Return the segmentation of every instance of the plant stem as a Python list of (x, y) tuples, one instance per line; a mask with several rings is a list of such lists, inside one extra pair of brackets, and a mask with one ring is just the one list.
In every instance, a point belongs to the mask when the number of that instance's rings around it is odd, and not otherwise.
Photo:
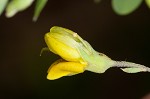
[(150, 72), (150, 68), (143, 65), (134, 63), (133, 62), (119, 61), (114, 61), (114, 66), (119, 67), (123, 68), (121, 67), (125, 68), (123, 67), (132, 68), (140, 68), (146, 72)]

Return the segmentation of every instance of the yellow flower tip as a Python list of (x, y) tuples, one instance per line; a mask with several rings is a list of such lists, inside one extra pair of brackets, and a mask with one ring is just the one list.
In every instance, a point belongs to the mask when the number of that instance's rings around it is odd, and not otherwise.
[(47, 79), (52, 80), (54, 80), (60, 78), (64, 76), (69, 76), (69, 75), (81, 73), (85, 71), (86, 64), (82, 64), (78, 62), (67, 62), (62, 60), (58, 60), (52, 64), (48, 70), (48, 72)]
[(55, 80), (60, 78), (64, 76), (66, 76), (70, 74), (70, 72), (66, 71), (59, 71), (57, 72), (59, 73), (55, 72), (52, 71), (48, 73), (47, 78), (49, 80)]

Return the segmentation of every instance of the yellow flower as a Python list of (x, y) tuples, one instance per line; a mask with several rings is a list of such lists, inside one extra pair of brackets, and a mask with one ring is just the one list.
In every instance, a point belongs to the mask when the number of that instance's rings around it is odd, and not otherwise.
[[(55, 62), (49, 67), (48, 72), (47, 79), (52, 80), (54, 80), (60, 78), (64, 76), (68, 76), (78, 74), (83, 72), (86, 70), (91, 71), (97, 73), (104, 73), (108, 68), (113, 67), (117, 67), (121, 68), (124, 72), (130, 73), (145, 72), (150, 72), (150, 68), (143, 66), (145, 65), (136, 64), (131, 62), (121, 61), (116, 61), (112, 60), (108, 57), (105, 55), (94, 50), (88, 42), (84, 40), (76, 33), (70, 30), (60, 27), (55, 26), (50, 29), (50, 32), (45, 34), (45, 41), (47, 45), (49, 50), (54, 53), (62, 57), (62, 59), (60, 59)], [(41, 52), (44, 50), (46, 50), (46, 48), (44, 48)]]
[(76, 38), (77, 34), (72, 31), (68, 30), (64, 28), (58, 27), (55, 26), (50, 29), (50, 32), (45, 34), (45, 41), (50, 51), (51, 51), (56, 54), (57, 54), (63, 58), (65, 60), (59, 60), (53, 63), (50, 67), (48, 71), (48, 76), (46, 77), (50, 80), (58, 79), (59, 78), (63, 76), (66, 76), (80, 73), (84, 72), (85, 68), (87, 64), (82, 58), (80, 53), (79, 52), (77, 48), (78, 47), (82, 45), (82, 41), (81, 43), (80, 39)]

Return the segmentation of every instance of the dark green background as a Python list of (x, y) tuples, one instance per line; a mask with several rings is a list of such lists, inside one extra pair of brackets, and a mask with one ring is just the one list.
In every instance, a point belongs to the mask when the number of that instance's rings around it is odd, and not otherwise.
[(33, 12), (35, 4), (23, 12), (19, 13), (12, 18), (8, 19), (3, 14), (0, 18), (0, 63), (0, 99), (140, 99), (147, 94), (150, 93), (150, 73), (146, 73), (128, 74), (124, 72), (117, 68), (112, 68), (108, 70), (103, 74), (98, 74), (86, 71), (84, 73), (69, 77), (64, 77), (58, 80), (50, 81), (46, 79), (47, 71), (48, 68), (52, 62), (59, 58), (59, 57), (49, 52), (44, 52), (41, 57), (39, 56), (41, 48), (46, 46), (43, 37), (45, 33), (49, 31), (52, 26), (61, 26), (72, 30), (76, 32), (83, 38), (89, 42), (93, 47), (97, 51), (104, 53), (110, 57), (115, 60), (122, 60), (131, 61), (137, 63), (143, 64), (150, 67), (150, 48), (149, 44), (150, 40), (150, 10), (143, 1), (142, 5), (136, 10), (136, 11), (129, 15), (125, 16), (119, 16), (114, 13), (111, 7), (110, 0), (104, 0), (99, 4), (93, 3), (93, 0), (49, 0), (46, 6), (42, 12), (36, 23), (32, 22)]

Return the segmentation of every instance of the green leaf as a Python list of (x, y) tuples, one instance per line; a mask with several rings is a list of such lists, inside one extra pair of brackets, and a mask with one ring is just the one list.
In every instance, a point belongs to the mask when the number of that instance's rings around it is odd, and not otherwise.
[(144, 68), (121, 68), (122, 71), (123, 69), (123, 71), (128, 73), (132, 73), (145, 72), (147, 70)]
[(48, 0), (37, 0), (36, 3), (35, 11), (34, 12), (33, 21), (36, 21), (38, 18), (42, 10), (46, 4)]
[(150, 8), (150, 0), (145, 0), (146, 3), (149, 8)]
[(0, 0), (0, 16), (2, 14), (4, 10), (6, 5), (7, 5), (8, 0)]
[(22, 11), (29, 7), (33, 2), (35, 0), (11, 0), (8, 5), (6, 9), (6, 17), (9, 17), (7, 18), (12, 17), (17, 13), (17, 12)]
[(112, 7), (115, 12), (120, 15), (127, 15), (131, 13), (139, 7), (143, 0), (112, 0)]

